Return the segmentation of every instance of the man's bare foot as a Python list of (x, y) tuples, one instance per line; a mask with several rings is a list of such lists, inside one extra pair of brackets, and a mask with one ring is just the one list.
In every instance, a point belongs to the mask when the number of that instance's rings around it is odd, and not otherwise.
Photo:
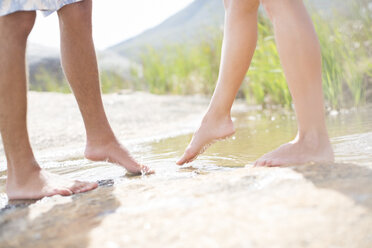
[(97, 188), (98, 184), (94, 182), (84, 182), (66, 179), (58, 175), (46, 171), (40, 168), (36, 163), (28, 167), (22, 168), (21, 174), (8, 171), (8, 176), (6, 184), (6, 192), (9, 200), (15, 200), (38, 199), (55, 195), (67, 196), (92, 190)]
[(334, 154), (327, 134), (318, 134), (317, 132), (313, 132), (302, 136), (304, 137), (299, 138), (299, 134), (296, 139), (288, 143), (281, 145), (280, 147), (273, 151), (264, 155), (255, 162), (255, 166), (267, 166), (272, 167), (277, 166), (292, 165), (296, 165), (309, 163), (314, 162), (314, 163), (325, 162), (334, 162)]
[(152, 174), (155, 172), (148, 167), (140, 164), (135, 161), (126, 149), (126, 148), (121, 145), (118, 141), (114, 140), (106, 143), (100, 144), (95, 143), (95, 144), (88, 142), (85, 152), (85, 157), (90, 160), (95, 161), (106, 161), (117, 164), (125, 168), (129, 172), (133, 174)]
[(230, 116), (224, 116), (220, 118), (211, 117), (206, 115), (203, 120), (199, 129), (195, 132), (191, 141), (185, 152), (181, 158), (177, 162), (178, 165), (182, 165), (186, 163), (192, 162), (196, 157), (202, 153), (207, 149), (209, 145), (215, 141), (226, 138), (234, 134), (235, 132), (234, 126)]

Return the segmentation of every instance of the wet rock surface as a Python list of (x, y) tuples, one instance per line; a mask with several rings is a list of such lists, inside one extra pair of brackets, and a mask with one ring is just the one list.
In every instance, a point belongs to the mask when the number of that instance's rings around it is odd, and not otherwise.
[[(0, 247), (151, 247), (363, 247), (372, 247), (372, 164), (368, 163), (370, 154), (365, 155), (364, 163), (353, 163), (353, 156), (341, 157), (349, 150), (354, 155), (362, 156), (361, 151), (370, 149), (372, 133), (366, 133), (360, 136), (351, 136), (355, 143), (336, 140), (335, 151), (345, 162), (333, 164), (317, 164), (276, 168), (265, 168), (253, 167), (249, 164), (244, 168), (231, 168), (224, 170), (206, 170), (195, 164), (182, 168), (175, 167), (173, 174), (166, 174), (174, 164), (172, 152), (169, 160), (159, 157), (152, 158), (155, 168), (159, 167), (158, 173), (152, 176), (129, 177), (121, 170), (112, 169), (112, 174), (99, 173), (92, 178), (99, 181), (99, 188), (93, 191), (68, 197), (55, 196), (37, 201), (7, 201), (4, 194), (0, 194)], [(182, 129), (193, 128), (204, 109), (208, 102), (200, 98), (160, 97), (139, 93), (142, 95), (119, 95), (105, 96), (108, 113), (121, 138), (126, 137), (133, 140), (142, 139)], [(50, 148), (63, 150), (67, 140), (73, 148), (85, 144), (77, 108), (67, 101), (73, 101), (70, 95), (32, 93), (30, 115), (33, 144), (46, 161), (58, 157)], [(72, 153), (69, 147), (67, 156), (53, 164), (56, 173), (60, 167), (71, 166), (106, 168), (113, 168), (104, 164), (91, 164), (83, 160), (79, 151)], [(64, 104), (71, 104), (63, 118), (61, 112), (55, 113), (52, 108), (38, 109), (43, 101), (62, 112)], [(126, 115), (124, 102), (132, 109), (131, 122), (126, 122)], [(141, 116), (141, 102), (139, 96), (146, 97), (148, 105)], [(6, 173), (3, 169), (0, 175), (0, 189), (3, 193)], [(48, 119), (54, 124), (55, 132), (51, 134), (43, 133), (43, 127), (52, 132)], [(67, 115), (68, 121), (75, 129), (65, 128)], [(142, 130), (133, 129), (137, 119)], [(170, 116), (165, 126), (161, 117)], [(177, 108), (192, 107), (178, 113)], [(149, 116), (157, 111), (162, 112), (157, 116)], [(163, 163), (171, 165), (161, 170)], [(74, 172), (77, 178), (85, 175)], [(44, 144), (45, 139), (49, 141), (48, 145)], [(116, 178), (111, 175), (122, 174)], [(199, 164), (206, 160), (200, 159)], [(235, 108), (240, 109), (239, 103)], [(40, 102), (34, 101), (37, 97)]]
[(150, 177), (115, 185), (105, 184), (91, 192), (70, 197), (50, 197), (22, 207), (3, 209), (0, 215), (0, 247), (146, 247), (151, 243), (151, 247), (370, 247), (372, 239), (371, 229), (372, 223), (372, 205), (371, 170), (352, 164), (336, 164), (334, 165), (311, 165), (282, 168), (254, 168), (250, 167), (226, 172), (216, 172), (184, 179), (172, 180), (157, 180)]

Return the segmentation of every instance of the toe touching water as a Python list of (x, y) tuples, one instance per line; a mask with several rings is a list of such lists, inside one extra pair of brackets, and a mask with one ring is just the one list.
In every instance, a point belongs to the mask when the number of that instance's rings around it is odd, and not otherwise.
[(197, 156), (204, 152), (211, 144), (215, 142), (232, 136), (235, 132), (234, 126), (230, 116), (221, 119), (211, 118), (206, 117), (201, 124), (199, 128), (195, 133), (190, 143), (182, 157), (177, 161), (177, 164), (180, 165), (191, 162), (197, 158)]

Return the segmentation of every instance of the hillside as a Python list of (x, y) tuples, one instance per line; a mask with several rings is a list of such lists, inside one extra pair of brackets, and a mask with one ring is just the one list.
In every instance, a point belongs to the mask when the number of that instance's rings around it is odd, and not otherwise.
[(145, 47), (150, 45), (155, 48), (158, 48), (166, 44), (182, 42), (186, 40), (189, 41), (193, 39), (199, 39), (201, 33), (205, 32), (205, 28), (211, 26), (222, 26), (224, 17), (224, 9), (222, 0), (196, 0), (184, 9), (169, 18), (159, 25), (146, 31), (143, 33), (133, 38), (118, 44), (108, 49), (109, 50), (116, 52), (122, 56), (137, 60), (142, 50)]
[[(135, 37), (108, 48), (108, 50), (115, 52), (122, 56), (129, 58), (133, 60), (138, 60), (142, 50), (146, 47), (150, 46), (156, 49), (172, 43), (187, 42), (200, 39), (206, 36), (205, 33), (208, 27), (222, 26), (224, 21), (224, 9), (222, 0), (196, 0), (189, 5), (189, 6), (167, 19), (162, 23), (155, 27), (150, 29)], [(334, 0), (312, 0), (307, 3), (311, 8), (314, 8), (324, 13), (329, 14), (333, 8), (345, 8), (345, 3), (340, 4), (340, 1)]]

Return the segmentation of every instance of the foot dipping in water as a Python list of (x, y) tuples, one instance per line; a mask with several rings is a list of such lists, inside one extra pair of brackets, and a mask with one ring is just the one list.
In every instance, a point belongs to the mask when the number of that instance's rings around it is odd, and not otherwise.
[(325, 123), (324, 104), (322, 89), (321, 60), (320, 45), (311, 20), (302, 0), (251, 0), (243, 1), (225, 0), (225, 26), (219, 77), (217, 81), (217, 85), (206, 114), (183, 155), (176, 163), (180, 165), (191, 162), (213, 142), (231, 136), (234, 132), (234, 127), (231, 118), (231, 108), (238, 91), (249, 67), (256, 47), (257, 37), (258, 6), (262, 4), (273, 24), (275, 37), (280, 58), (292, 97), (298, 125), (298, 134), (294, 140), (281, 146), (275, 150), (264, 155), (255, 162), (255, 166), (276, 166), (308, 163), (313, 162), (334, 162), (334, 157)]

